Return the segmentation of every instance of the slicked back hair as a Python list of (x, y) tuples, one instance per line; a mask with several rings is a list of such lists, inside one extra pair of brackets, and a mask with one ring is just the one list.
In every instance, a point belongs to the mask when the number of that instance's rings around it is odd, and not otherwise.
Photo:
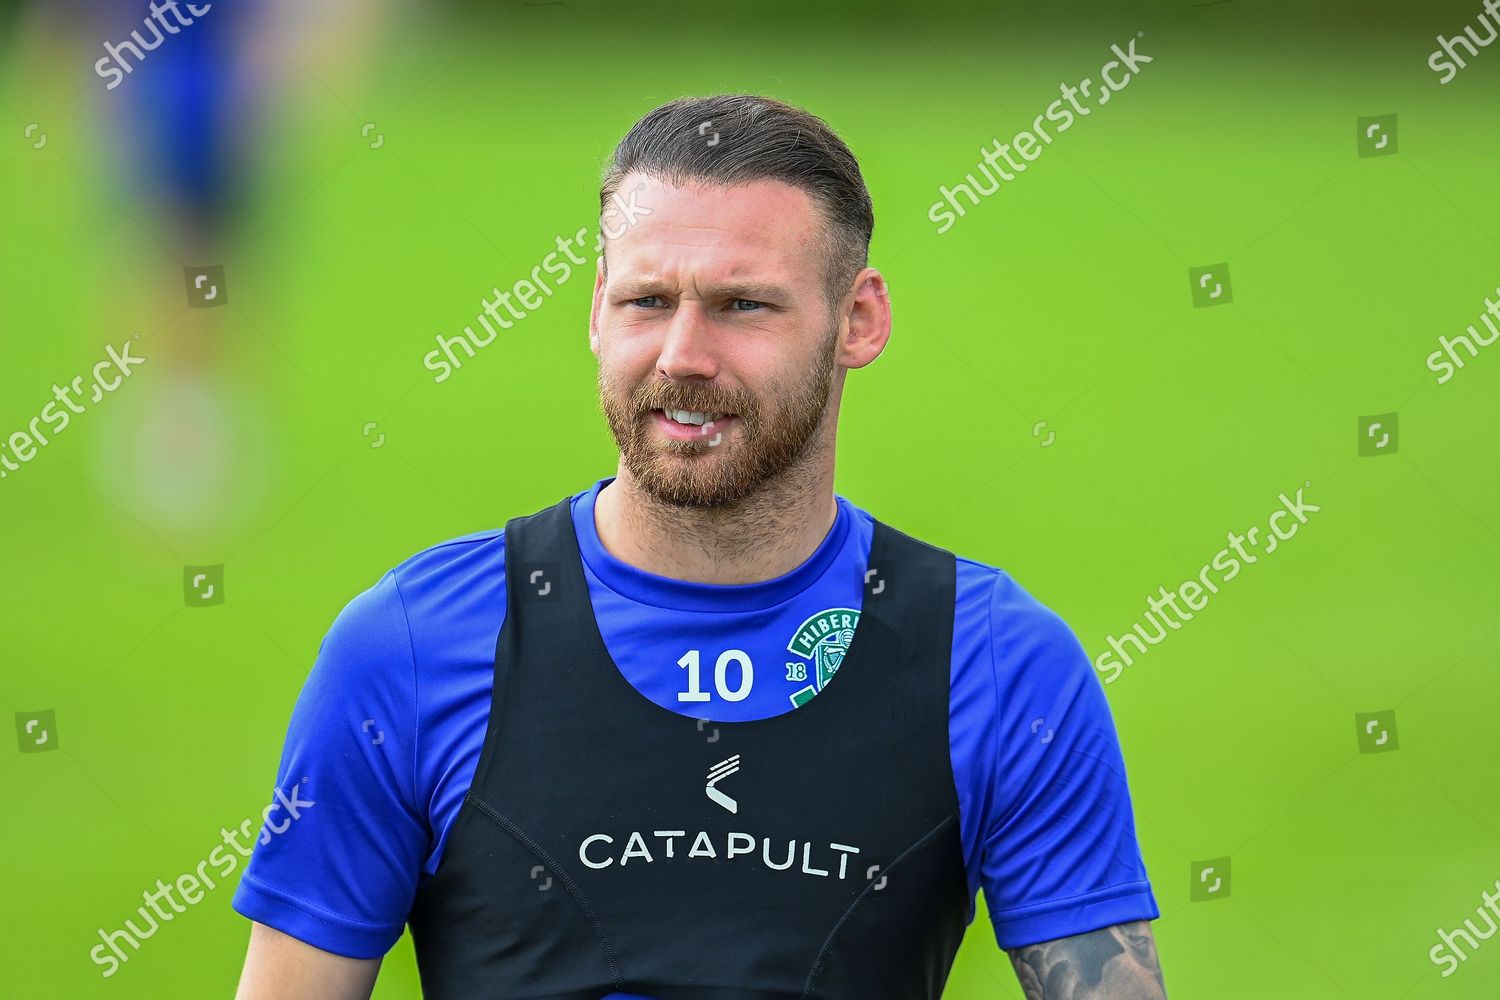
[(823, 294), (832, 313), (868, 260), (868, 248), (874, 226), (873, 207), (856, 159), (838, 135), (821, 119), (800, 108), (766, 97), (747, 94), (725, 94), (700, 97), (683, 97), (653, 109), (639, 120), (618, 144), (604, 170), (600, 194), (601, 215), (607, 209), (624, 176), (639, 172), (678, 186), (689, 182), (724, 187), (762, 180), (782, 181), (805, 191), (823, 214), (826, 260)]

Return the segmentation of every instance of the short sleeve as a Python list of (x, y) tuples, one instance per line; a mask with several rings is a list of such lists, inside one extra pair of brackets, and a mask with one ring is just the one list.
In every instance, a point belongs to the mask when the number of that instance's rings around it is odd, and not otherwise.
[(1115, 924), (1160, 916), (1139, 850), (1123, 757), (1104, 690), (1084, 650), (1066, 623), (1005, 575), (1000, 573), (991, 607), (991, 630), (998, 713), (992, 816), (986, 817), (980, 879), (998, 945), (1007, 949), (1079, 934)]
[(425, 812), (414, 807), (415, 716), (416, 689), (411, 640), (398, 582), (393, 570), (346, 606), (330, 627), (294, 708), (282, 752), (272, 804), (291, 804), (267, 816), (231, 905), (237, 912), (321, 949), (353, 958), (380, 958), (400, 937), (415, 891), (430, 835)]

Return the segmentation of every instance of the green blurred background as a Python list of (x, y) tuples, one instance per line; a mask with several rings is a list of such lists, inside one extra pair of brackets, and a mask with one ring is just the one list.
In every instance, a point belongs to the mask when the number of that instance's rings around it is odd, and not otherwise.
[[(77, 9), (4, 6), (0, 69), (0, 432), (23, 429), (52, 393), (137, 332), (145, 365), (0, 485), (0, 697), (6, 715), (54, 710), (57, 753), (0, 745), (0, 998), (232, 996), (249, 933), (226, 884), (166, 926), (107, 981), (88, 957), (99, 927), (118, 928), (153, 882), (192, 870), (233, 826), (266, 804), (288, 715), (327, 626), (348, 600), (416, 549), (538, 509), (615, 469), (587, 345), (588, 274), (580, 274), (441, 385), (421, 365), (437, 334), (457, 336), (493, 286), (509, 287), (568, 234), (597, 225), (598, 169), (613, 144), (646, 110), (680, 95), (753, 90), (803, 105), (835, 126), (859, 157), (877, 209), (872, 258), (892, 287), (896, 330), (883, 358), (848, 379), (836, 489), (890, 524), (966, 556), (1004, 567), (1070, 622), (1092, 655), (1138, 620), (1159, 584), (1174, 587), (1301, 485), (1323, 510), (1106, 688), (1124, 748), (1144, 858), (1163, 912), (1153, 928), (1173, 998), (1491, 998), (1500, 995), (1500, 938), (1483, 944), (1447, 979), (1427, 954), (1500, 880), (1500, 580), (1500, 347), (1482, 352), (1442, 386), (1423, 359), (1477, 318), (1500, 282), (1499, 51), (1483, 51), (1448, 85), (1426, 65), (1435, 38), (1479, 23), (1475, 4), (1046, 4), (632, 5), (567, 3), (220, 7), (265, 89), (259, 110), (233, 122), (246, 153), (242, 211), (216, 244), (194, 235), (130, 175), (144, 138), (125, 95), (139, 75), (110, 92), (90, 68), (120, 24)], [(941, 236), (926, 211), (996, 136), (1006, 140), (1135, 36), (1152, 64)], [(1020, 996), (980, 906), (949, 983), (953, 999)], [(224, 264), (228, 306), (187, 309), (183, 266)], [(1194, 309), (1188, 269), (1228, 262), (1233, 303)], [(408, 938), (387, 957), (375, 997), (419, 996)], [(223, 605), (187, 607), (182, 567), (224, 564)], [(1359, 417), (1399, 413), (1399, 450), (1358, 458)], [(1397, 114), (1397, 153), (1359, 157), (1356, 118)], [(1398, 749), (1361, 754), (1354, 714), (1395, 711)], [(1196, 861), (1232, 860), (1228, 897), (1190, 901)]]

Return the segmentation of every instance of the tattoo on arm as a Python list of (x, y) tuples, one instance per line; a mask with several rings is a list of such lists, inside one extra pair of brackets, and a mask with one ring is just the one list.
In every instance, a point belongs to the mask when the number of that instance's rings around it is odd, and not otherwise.
[(1079, 935), (1007, 950), (1027, 1000), (1166, 1000), (1165, 988), (1149, 920), (1141, 920), (1116, 925)]

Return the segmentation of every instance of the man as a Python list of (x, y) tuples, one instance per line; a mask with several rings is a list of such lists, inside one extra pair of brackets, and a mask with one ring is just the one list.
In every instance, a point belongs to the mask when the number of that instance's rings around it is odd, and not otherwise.
[(982, 885), (995, 929), (1030, 998), (1164, 998), (1149, 920), (1160, 916), (1137, 847), (1124, 767), (1102, 686), (1069, 628), (1003, 572), (897, 532), (833, 491), (835, 431), (846, 371), (874, 361), (891, 333), (888, 287), (866, 258), (874, 214), (855, 158), (819, 118), (768, 98), (732, 95), (674, 101), (645, 115), (614, 150), (600, 204), (635, 206), (613, 227), (598, 266), (589, 331), (605, 417), (621, 452), (617, 474), (530, 516), (432, 547), (402, 562), (344, 610), (328, 634), (290, 725), (279, 781), (315, 802), (256, 849), (234, 903), (254, 924), (239, 998), (367, 998), (381, 957), (410, 924), (426, 997), (698, 1000), (938, 998)]

